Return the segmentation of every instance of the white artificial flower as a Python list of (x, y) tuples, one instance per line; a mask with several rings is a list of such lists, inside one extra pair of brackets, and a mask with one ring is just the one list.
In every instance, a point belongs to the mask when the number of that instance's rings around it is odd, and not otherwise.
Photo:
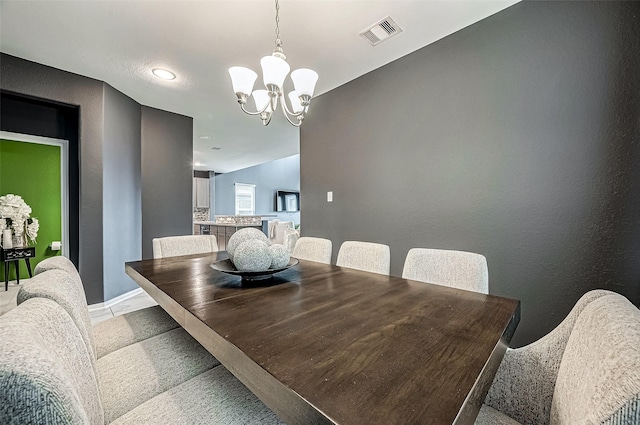
[(35, 242), (39, 228), (39, 222), (37, 218), (33, 218), (32, 223), (27, 225), (26, 228), (26, 233), (27, 237), (30, 241)]
[[(29, 218), (32, 211), (30, 206), (20, 196), (12, 194), (8, 194), (0, 197), (0, 229), (11, 228), (13, 233), (17, 238), (21, 238), (24, 232), (26, 237), (34, 243), (39, 229), (38, 220)], [(7, 219), (11, 219), (11, 225), (7, 225)], [(32, 223), (27, 222), (31, 219)]]

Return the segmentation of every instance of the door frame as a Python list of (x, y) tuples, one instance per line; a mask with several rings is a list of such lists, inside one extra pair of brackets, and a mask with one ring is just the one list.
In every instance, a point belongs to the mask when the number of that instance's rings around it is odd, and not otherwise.
[(64, 257), (69, 255), (69, 205), (68, 194), (69, 190), (68, 171), (68, 150), (69, 141), (67, 140), (50, 138), (25, 134), (0, 131), (0, 139), (21, 142), (48, 145), (57, 146), (61, 148), (60, 162), (61, 178), (61, 210), (62, 221), (61, 225), (62, 233), (61, 237), (62, 241), (61, 253)]

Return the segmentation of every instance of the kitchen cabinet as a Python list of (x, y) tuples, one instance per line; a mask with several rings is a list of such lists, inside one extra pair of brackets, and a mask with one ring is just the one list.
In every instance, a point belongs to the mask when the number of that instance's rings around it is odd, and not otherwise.
[(210, 208), (209, 185), (209, 179), (205, 178), (195, 177), (194, 179), (195, 195), (194, 203), (197, 208)]

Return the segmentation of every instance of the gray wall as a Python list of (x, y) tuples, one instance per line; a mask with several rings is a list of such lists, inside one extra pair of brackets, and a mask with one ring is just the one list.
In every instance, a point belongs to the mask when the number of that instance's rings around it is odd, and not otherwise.
[(220, 174), (215, 177), (215, 215), (235, 215), (235, 183), (256, 184), (256, 215), (277, 215), (281, 221), (291, 221), (300, 225), (300, 213), (275, 212), (275, 190), (300, 190), (300, 154), (288, 157), (229, 173)]
[[(606, 288), (623, 294), (640, 304), (640, 68), (640, 2), (523, 2), (323, 95), (313, 101), (312, 111), (301, 128), (302, 235), (331, 238), (336, 251), (344, 240), (378, 241), (390, 245), (392, 256), (391, 274), (400, 276), (406, 252), (414, 246), (471, 251), (485, 254), (489, 263), (490, 293), (522, 300), (522, 319), (513, 341), (516, 346), (534, 341), (558, 324), (582, 294), (594, 288)], [(334, 203), (326, 203), (326, 191), (334, 191)]]
[(124, 262), (140, 259), (142, 250), (141, 229), (142, 224), (141, 205), (141, 142), (141, 113), (140, 104), (104, 83), (104, 130), (103, 153), (103, 221), (104, 285), (104, 299), (108, 300), (139, 287), (124, 272)]
[(167, 234), (191, 234), (192, 118), (144, 107), (103, 82), (56, 69), (8, 55), (1, 54), (0, 89), (49, 101), (79, 106), (80, 135), (79, 139), (80, 175), (79, 271), (83, 281), (88, 303), (93, 304), (103, 302), (137, 287), (124, 273), (124, 261), (139, 260), (145, 248), (151, 257), (151, 238)]
[(144, 259), (152, 258), (152, 239), (158, 237), (193, 234), (192, 190), (193, 177), (193, 118), (143, 106), (142, 111), (142, 238), (142, 254)]
[(0, 64), (0, 89), (35, 97), (78, 106), (80, 115), (80, 193), (79, 268), (89, 303), (103, 302), (104, 298), (103, 283), (103, 231), (102, 227), (103, 209), (103, 174), (102, 153), (104, 104), (103, 83), (92, 79), (45, 66), (8, 55), (2, 54)]

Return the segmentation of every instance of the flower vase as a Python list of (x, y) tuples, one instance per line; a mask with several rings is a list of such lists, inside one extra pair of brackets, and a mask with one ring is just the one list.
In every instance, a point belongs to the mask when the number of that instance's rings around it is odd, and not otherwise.
[(22, 248), (27, 246), (25, 239), (23, 234), (14, 234), (13, 239), (13, 247), (16, 248)]
[(9, 249), (13, 248), (13, 239), (12, 230), (10, 229), (4, 229), (2, 233), (2, 248), (5, 249)]

